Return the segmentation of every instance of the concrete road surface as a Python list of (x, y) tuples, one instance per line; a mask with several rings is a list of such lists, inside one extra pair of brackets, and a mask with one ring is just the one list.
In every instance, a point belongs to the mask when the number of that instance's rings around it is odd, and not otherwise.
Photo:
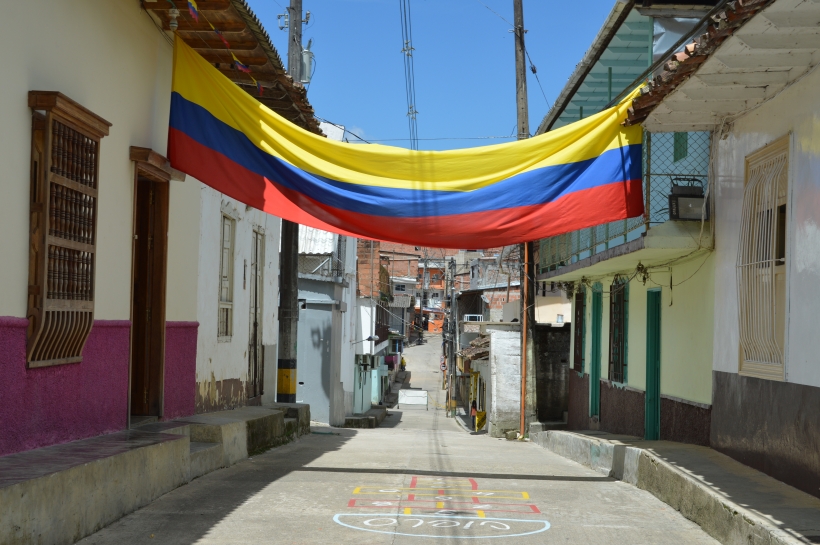
[(407, 407), (392, 411), (379, 429), (350, 430), (316, 426), (310, 436), (193, 481), (80, 542), (86, 545), (99, 544), (420, 544), (424, 543), (609, 544), (715, 544), (700, 528), (646, 492), (601, 475), (527, 442), (516, 442), (469, 434), (445, 415), (439, 364), (441, 337), (430, 336), (428, 344), (409, 348), (406, 354), (413, 386), (429, 390), (430, 409)]

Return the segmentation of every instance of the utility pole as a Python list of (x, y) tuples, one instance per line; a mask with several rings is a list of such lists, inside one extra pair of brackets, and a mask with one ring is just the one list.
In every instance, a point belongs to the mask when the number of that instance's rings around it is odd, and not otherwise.
[(449, 314), (447, 321), (447, 332), (446, 336), (450, 338), (448, 339), (447, 360), (447, 366), (450, 382), (454, 384), (457, 373), (457, 368), (455, 355), (457, 351), (456, 334), (457, 325), (456, 318), (455, 295), (454, 283), (455, 279), (455, 260), (451, 256), (447, 269), (447, 286)]
[[(277, 403), (295, 403), (297, 388), (297, 341), (299, 310), (298, 297), (298, 251), (299, 225), (282, 219), (281, 240), (280, 277), (279, 331), (277, 394)], [(302, 58), (302, 0), (290, 0), (289, 16), (288, 71), (294, 82), (299, 82), (301, 78)]]
[[(532, 361), (532, 325), (534, 321), (534, 306), (531, 302), (533, 292), (531, 282), (531, 273), (530, 269), (533, 261), (533, 242), (524, 242), (520, 248), (520, 254), (523, 267), (523, 273), (520, 281), (521, 297), (521, 390), (520, 413), (520, 437), (524, 436), (526, 432), (527, 403), (528, 383), (528, 360)], [(523, 0), (513, 0), (514, 10), (515, 58), (517, 116), (518, 140), (529, 138), (530, 134), (529, 128), (525, 53), (525, 34), (523, 10)]]

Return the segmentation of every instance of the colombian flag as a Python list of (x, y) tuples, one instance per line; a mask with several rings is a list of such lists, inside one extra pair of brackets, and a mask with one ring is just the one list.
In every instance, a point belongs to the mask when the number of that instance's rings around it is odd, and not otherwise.
[(358, 145), (330, 140), (303, 130), (270, 110), (229, 80), (177, 37), (175, 47), (168, 152), (173, 167), (244, 203), (293, 222), (346, 235), (434, 247), (460, 248), (493, 247), (534, 240), (643, 214), (641, 183), (642, 128), (622, 126), (632, 95), (617, 106), (563, 128), (526, 140), (471, 149), (443, 151), (418, 151), (379, 145)]

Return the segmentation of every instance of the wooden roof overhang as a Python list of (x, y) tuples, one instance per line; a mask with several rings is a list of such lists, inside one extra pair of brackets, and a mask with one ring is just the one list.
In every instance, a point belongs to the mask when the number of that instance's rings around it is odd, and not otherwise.
[(724, 9), (713, 16), (707, 31), (667, 61), (662, 72), (651, 80), (629, 110), (626, 125), (641, 124), (650, 131), (673, 132), (712, 130), (733, 121), (775, 96), (783, 89), (807, 73), (820, 62), (820, 1), (786, 0), (737, 0), (726, 3)]
[[(306, 95), (306, 89), (289, 76), (265, 29), (245, 0), (198, 0), (199, 21), (194, 20), (189, 12), (187, 0), (143, 0), (142, 6), (157, 17), (164, 30), (170, 30), (169, 12), (174, 6), (179, 10), (177, 33), (185, 43), (194, 49), (240, 87), (277, 113), (297, 125), (316, 134), (323, 134)], [(239, 71), (235, 66), (231, 53), (251, 70), (251, 75)], [(220, 31), (230, 45), (229, 50), (210, 26)], [(263, 86), (263, 92), (260, 97), (253, 78)]]

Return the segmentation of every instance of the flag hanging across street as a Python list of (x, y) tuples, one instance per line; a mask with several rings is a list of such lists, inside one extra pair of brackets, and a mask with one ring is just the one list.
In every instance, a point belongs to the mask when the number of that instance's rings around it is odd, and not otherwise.
[(530, 241), (643, 214), (643, 202), (641, 186), (642, 128), (621, 126), (634, 93), (614, 107), (557, 130), (525, 140), (476, 148), (444, 151), (419, 151), (379, 145), (336, 142), (302, 129), (277, 114), (246, 93), (177, 37), (175, 47), (168, 152), (172, 166), (194, 177), (213, 188), (248, 205), (297, 223), (347, 235), (433, 247), (460, 248), (485, 248)]

